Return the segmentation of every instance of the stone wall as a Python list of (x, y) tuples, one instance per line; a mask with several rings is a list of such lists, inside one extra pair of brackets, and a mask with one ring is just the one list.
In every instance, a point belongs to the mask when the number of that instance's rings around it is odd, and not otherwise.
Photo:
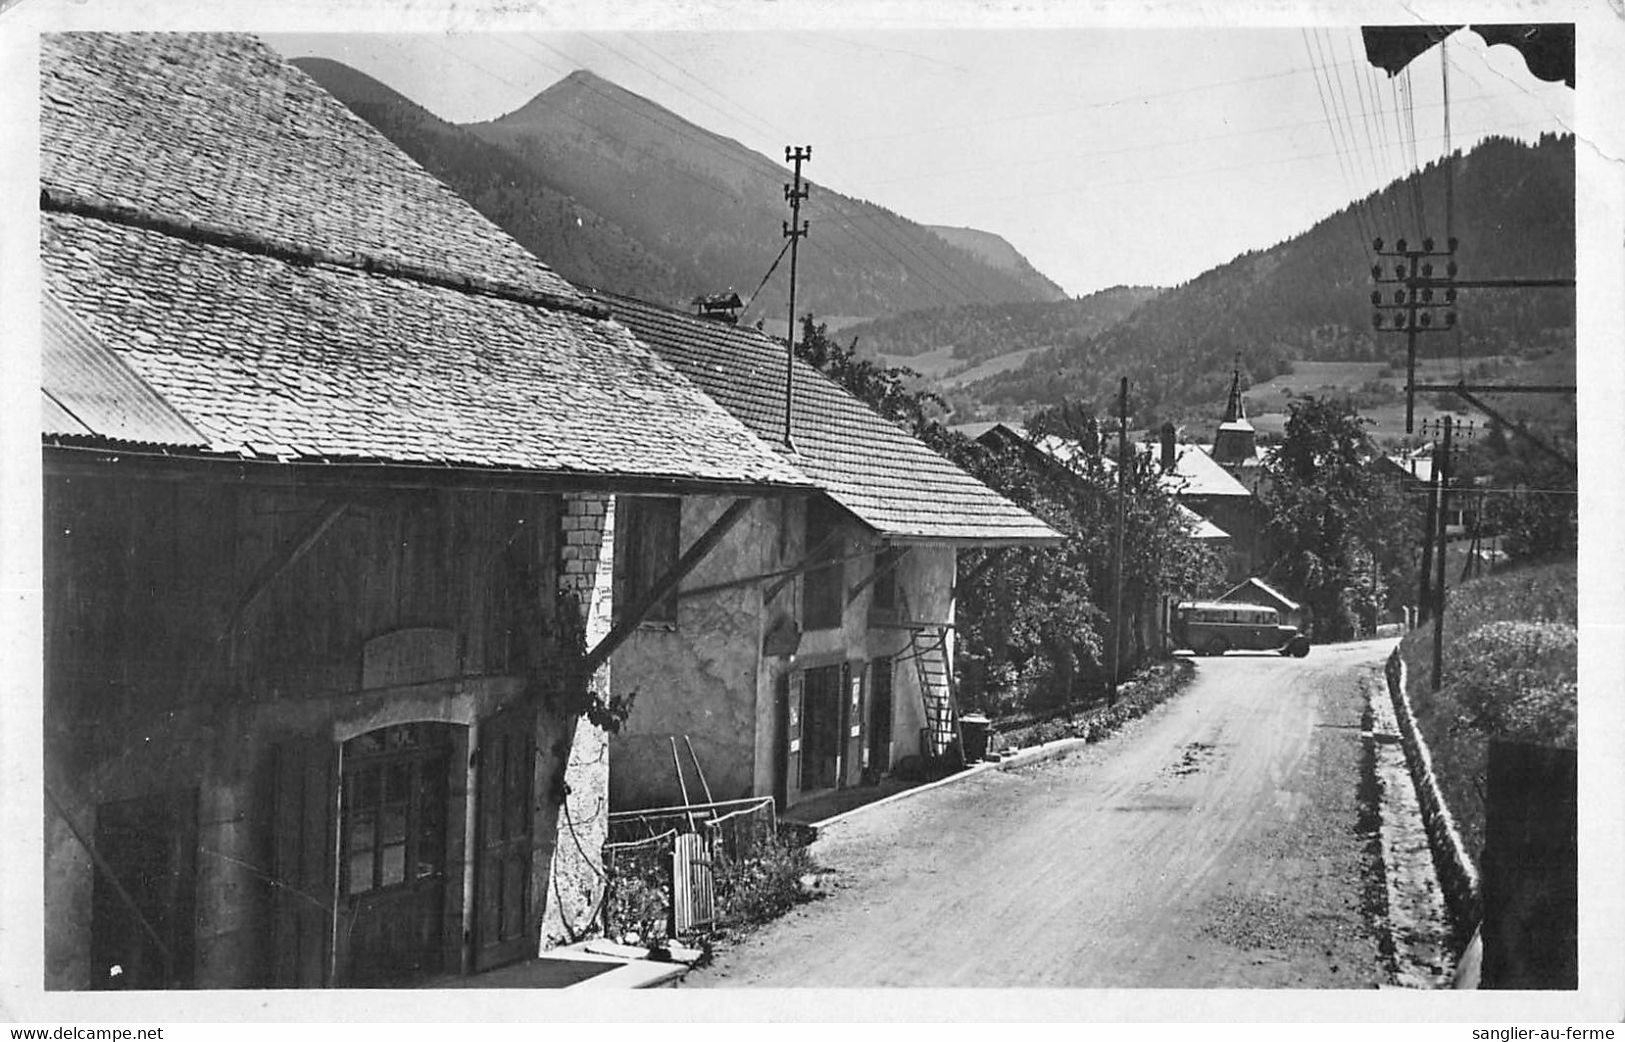
[[(596, 931), (605, 886), (601, 852), (608, 833), (610, 762), (608, 735), (581, 718), (560, 723), (568, 738), (562, 749), (538, 746), (537, 780), (556, 777), (559, 757), (564, 757), (564, 793), (538, 792), (536, 815), (538, 840), (546, 834), (553, 844), (537, 905), (542, 910), (541, 948), (570, 943)], [(586, 646), (590, 649), (608, 633), (613, 623), (613, 563), (615, 504), (611, 495), (590, 493), (565, 495), (561, 526), (560, 585), (581, 597)], [(605, 663), (590, 680), (594, 690), (603, 697), (610, 693), (612, 663)]]

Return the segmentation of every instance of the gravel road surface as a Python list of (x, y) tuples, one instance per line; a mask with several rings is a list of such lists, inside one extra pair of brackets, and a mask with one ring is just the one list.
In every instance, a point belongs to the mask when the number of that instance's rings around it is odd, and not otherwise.
[(1363, 684), (1393, 645), (1389, 640), (1315, 648), (1306, 659), (1240, 654), (1197, 660), (1197, 678), (1185, 692), (1106, 741), (1021, 769), (990, 771), (855, 815), (826, 829), (813, 848), (829, 894), (721, 951), (711, 965), (690, 974), (682, 986), (847, 987), (902, 986), (1246, 988), (1372, 988), (1388, 979), (1366, 906), (1379, 892), (1371, 819), (1361, 811)]

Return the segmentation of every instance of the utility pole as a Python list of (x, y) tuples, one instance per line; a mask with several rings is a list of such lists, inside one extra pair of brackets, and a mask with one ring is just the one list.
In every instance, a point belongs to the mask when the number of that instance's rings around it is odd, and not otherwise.
[(1446, 601), (1446, 564), (1448, 503), (1454, 418), (1446, 414), (1441, 422), (1443, 427), (1442, 448), (1434, 462), (1434, 470), (1438, 480), (1437, 534), (1438, 544), (1435, 563), (1436, 569), (1434, 588), (1434, 639), (1431, 682), (1431, 690), (1437, 693), (1442, 683), (1444, 620)]
[[(1455, 256), (1460, 243), (1450, 235), (1443, 251), (1436, 250), (1433, 238), (1424, 238), (1420, 249), (1412, 248), (1405, 238), (1399, 238), (1392, 249), (1385, 249), (1384, 239), (1376, 238), (1371, 244), (1377, 256), (1396, 260), (1391, 270), (1379, 262), (1370, 269), (1375, 286), (1370, 299), (1376, 310), (1372, 322), (1377, 331), (1404, 332), (1407, 340), (1406, 433), (1414, 431), (1414, 400), (1417, 393), (1488, 391), (1499, 393), (1576, 394), (1574, 385), (1468, 385), (1418, 384), (1416, 378), (1417, 338), (1419, 334), (1451, 331), (1456, 327), (1457, 290), (1559, 289), (1576, 287), (1574, 278), (1459, 278)], [(1476, 407), (1488, 411), (1480, 401), (1463, 394)], [(1435, 261), (1444, 260), (1442, 278), (1436, 270)]]
[(1115, 570), (1115, 603), (1112, 628), (1112, 676), (1108, 702), (1111, 706), (1116, 704), (1120, 679), (1120, 663), (1122, 644), (1123, 560), (1125, 537), (1125, 503), (1129, 461), (1127, 448), (1128, 380), (1126, 376), (1121, 378), (1118, 407), (1119, 419), (1117, 540)]
[(793, 386), (796, 326), (796, 307), (795, 302), (798, 244), (800, 239), (808, 234), (809, 223), (799, 218), (800, 202), (809, 197), (810, 187), (802, 185), (801, 164), (811, 159), (811, 145), (794, 147), (785, 146), (786, 161), (794, 165), (794, 185), (784, 185), (785, 198), (791, 208), (791, 220), (783, 225), (783, 237), (790, 239), (789, 325), (787, 335), (787, 348), (784, 439), (787, 447), (794, 448), (792, 438)]
[(1432, 589), (1433, 557), (1437, 524), (1439, 473), (1437, 454), (1435, 455), (1426, 487), (1426, 499), (1417, 605), (1418, 615), (1418, 624), (1431, 618), (1433, 599)]
[[(1420, 333), (1443, 332), (1454, 329), (1457, 318), (1454, 308), (1457, 295), (1457, 264), (1454, 257), (1459, 242), (1453, 237), (1448, 239), (1446, 251), (1436, 251), (1433, 238), (1424, 238), (1421, 249), (1412, 249), (1404, 238), (1399, 239), (1392, 250), (1385, 250), (1383, 239), (1375, 239), (1372, 245), (1377, 256), (1396, 258), (1391, 276), (1380, 262), (1370, 270), (1377, 287), (1371, 292), (1371, 302), (1377, 310), (1372, 319), (1378, 331), (1405, 332), (1407, 341), (1406, 434), (1414, 430), (1415, 369), (1417, 354), (1417, 338)], [(1436, 280), (1434, 261), (1445, 259), (1444, 278)], [(1440, 314), (1437, 310), (1441, 306), (1447, 309)], [(1441, 291), (1436, 301), (1435, 289)]]

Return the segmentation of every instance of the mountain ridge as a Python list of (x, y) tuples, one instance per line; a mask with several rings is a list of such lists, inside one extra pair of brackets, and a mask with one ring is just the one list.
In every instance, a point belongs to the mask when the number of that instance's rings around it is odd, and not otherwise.
[[(446, 122), (370, 77), (328, 59), (295, 59), (318, 82), (572, 282), (668, 304), (684, 304), (695, 295), (732, 289), (746, 295), (778, 268), (787, 217), (782, 188), (791, 171), (734, 140), (704, 128), (590, 71), (578, 69), (493, 121), (459, 125)], [(801, 212), (811, 227), (799, 253), (797, 311), (856, 318), (875, 317), (942, 303), (1064, 299), (1060, 289), (1027, 264), (998, 266), (881, 206), (846, 196), (808, 178), (811, 193)], [(787, 307), (786, 279), (780, 271), (749, 304), (747, 319), (777, 316)], [(588, 228), (603, 241), (584, 242)]]

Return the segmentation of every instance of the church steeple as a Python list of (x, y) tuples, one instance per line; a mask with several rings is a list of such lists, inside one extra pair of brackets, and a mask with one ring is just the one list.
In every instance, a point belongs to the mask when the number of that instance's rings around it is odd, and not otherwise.
[(1231, 386), (1223, 418), (1222, 423), (1246, 422), (1246, 418), (1241, 394), (1240, 381), (1240, 357), (1238, 352)]
[(1238, 352), (1231, 386), (1223, 418), (1216, 433), (1212, 454), (1214, 460), (1223, 466), (1238, 465), (1254, 458), (1256, 451), (1256, 435), (1254, 429), (1246, 417), (1240, 384), (1240, 357)]

